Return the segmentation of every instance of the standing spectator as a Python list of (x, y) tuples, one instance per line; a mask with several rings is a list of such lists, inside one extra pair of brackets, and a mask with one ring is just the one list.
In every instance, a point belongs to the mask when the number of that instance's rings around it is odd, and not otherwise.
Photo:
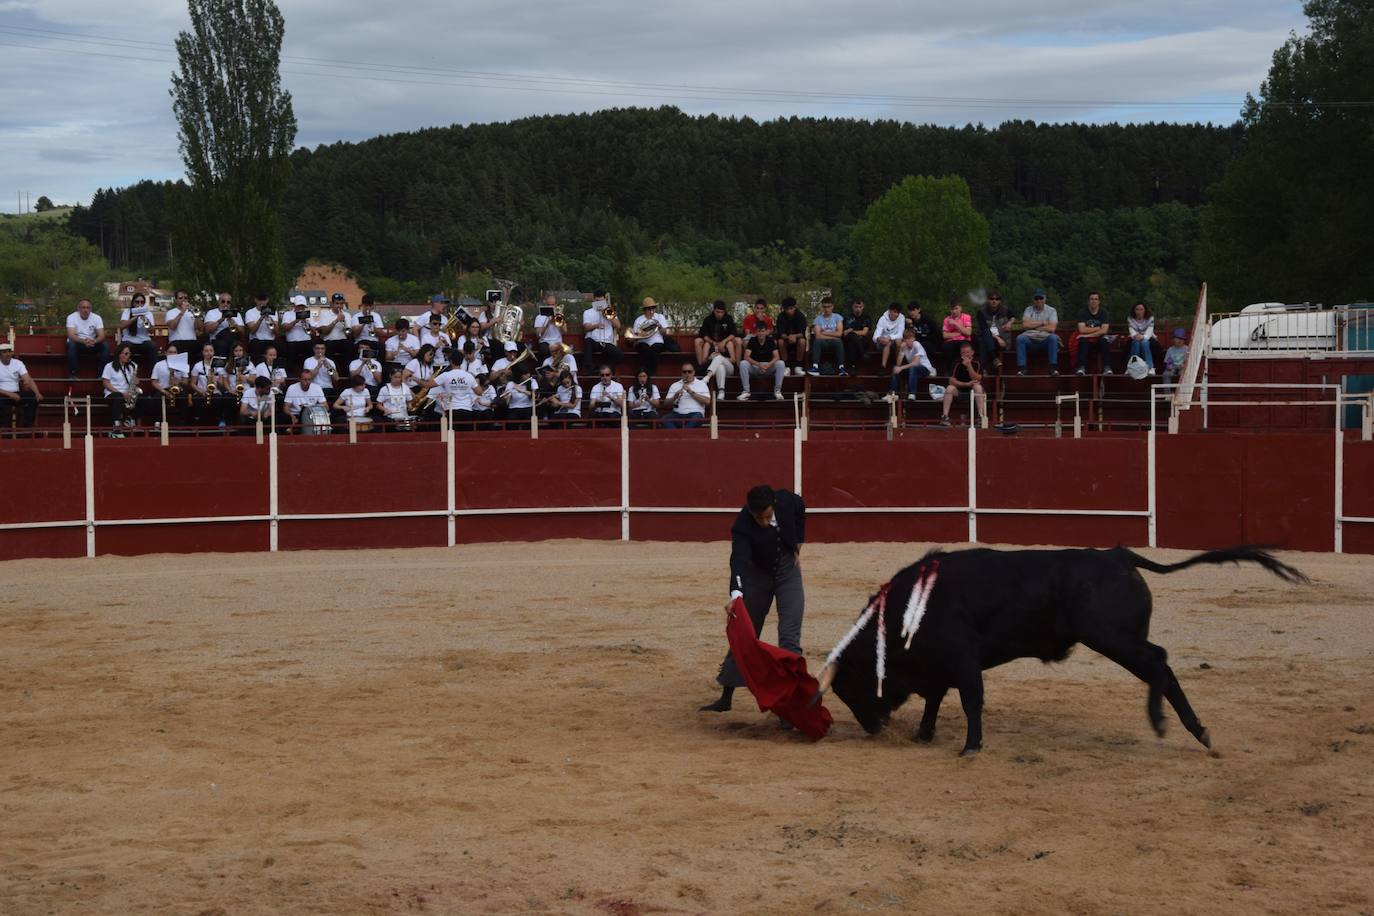
[(103, 367), (109, 362), (109, 349), (101, 316), (93, 312), (91, 300), (82, 298), (79, 302), (77, 310), (68, 315), (66, 321), (66, 353), (68, 374), (70, 378), (76, 378), (78, 374), (80, 355), (87, 353), (94, 354), (99, 364)]
[(723, 391), (726, 377), (733, 374), (740, 357), (742, 348), (733, 316), (728, 313), (724, 299), (716, 299), (711, 311), (704, 320), (694, 341), (694, 346), (698, 364), (704, 368), (707, 376), (714, 378), (717, 391)]
[(297, 295), (292, 298), (290, 307), (282, 313), (280, 329), (284, 336), (285, 358), (290, 366), (297, 369), (303, 365), (306, 358), (312, 355), (313, 349), (310, 322), (311, 317), (305, 296)]
[(1130, 340), (1128, 358), (1138, 356), (1147, 364), (1149, 375), (1156, 375), (1152, 347), (1155, 337), (1154, 318), (1146, 303), (1137, 301), (1133, 306), (1128, 321)]
[(130, 307), (122, 310), (118, 326), (120, 334), (120, 342), (130, 344), (140, 365), (152, 367), (157, 360), (157, 349), (151, 338), (152, 318), (143, 293), (136, 293), (131, 297)]
[(798, 376), (805, 375), (804, 366), (807, 360), (807, 318), (798, 308), (794, 297), (789, 296), (782, 301), (782, 309), (777, 320), (776, 340), (784, 362), (790, 362), (792, 374)]
[(812, 353), (812, 362), (809, 370), (811, 375), (820, 375), (820, 365), (829, 355), (836, 366), (839, 375), (847, 376), (844, 356), (843, 335), (843, 321), (840, 316), (835, 314), (833, 299), (828, 295), (821, 300), (821, 313), (816, 316), (813, 323), (815, 341)]
[(640, 357), (642, 369), (646, 370), (651, 377), (656, 374), (658, 359), (661, 353), (667, 350), (662, 319), (656, 315), (656, 301), (651, 297), (645, 297), (642, 303), (642, 314), (633, 321), (632, 330), (637, 341), (635, 347)]
[(751, 396), (751, 379), (755, 376), (765, 377), (771, 375), (773, 383), (773, 396), (775, 400), (782, 400), (781, 388), (786, 371), (775, 340), (769, 336), (766, 326), (761, 323), (756, 325), (754, 334), (746, 344), (744, 356), (740, 369), (742, 391), (738, 400), (749, 400)]
[(599, 381), (591, 388), (590, 404), (593, 417), (605, 421), (619, 420), (625, 405), (625, 389), (613, 376), (610, 366), (602, 366), (599, 370)]
[(481, 381), (457, 365), (453, 365), (433, 379), (434, 385), (430, 393), (436, 404), (436, 413), (441, 414), (447, 410), (452, 422), (470, 423), (474, 418), (473, 414), (476, 394), (485, 387)]
[(941, 328), (933, 318), (925, 314), (922, 307), (918, 301), (913, 300), (908, 305), (908, 324), (913, 327), (916, 333), (916, 339), (926, 351), (928, 355), (941, 351), (943, 344)]
[(555, 320), (558, 313), (558, 303), (556, 295), (551, 292), (546, 295), (539, 311), (533, 318), (533, 327), (536, 338), (535, 351), (538, 358), (543, 359), (549, 357), (552, 346), (563, 342), (563, 331)]
[(657, 419), (660, 402), (660, 392), (645, 369), (640, 369), (627, 395), (631, 420), (652, 421)]
[(384, 351), (381, 342), (380, 332), (384, 329), (384, 320), (374, 311), (375, 301), (371, 293), (362, 296), (359, 312), (354, 316), (351, 332), (356, 352), (360, 355), (364, 347), (370, 350), (374, 358), (378, 358)]
[(267, 348), (275, 343), (277, 335), (275, 314), (268, 304), (268, 294), (259, 291), (255, 296), (255, 306), (247, 311), (244, 319), (249, 339), (249, 353), (255, 362), (260, 362)]
[(1175, 328), (1172, 335), (1173, 343), (1166, 352), (1164, 358), (1164, 375), (1163, 380), (1165, 384), (1171, 384), (1181, 371), (1187, 360), (1189, 350), (1186, 330), (1182, 328)]
[(706, 407), (710, 402), (710, 393), (704, 382), (696, 378), (694, 365), (685, 362), (682, 368), (682, 380), (672, 383), (663, 401), (670, 409), (668, 415), (663, 418), (663, 425), (667, 428), (696, 428), (702, 424)]
[(179, 352), (187, 354), (193, 360), (201, 351), (199, 338), (203, 325), (202, 319), (193, 313), (188, 291), (179, 288), (175, 293), (175, 305), (164, 315), (164, 323), (168, 329), (168, 341), (176, 344)]
[(354, 319), (347, 307), (347, 301), (344, 295), (336, 292), (332, 294), (329, 310), (323, 311), (311, 320), (311, 324), (319, 340), (324, 342), (327, 356), (336, 364), (347, 365), (352, 359), (351, 337)]
[(582, 323), (585, 350), (584, 360), (589, 367), (600, 365), (608, 366), (614, 375), (615, 369), (623, 359), (623, 355), (617, 345), (622, 326), (618, 315), (609, 318), (605, 313), (610, 306), (605, 290), (596, 290), (590, 307), (583, 312)]
[(885, 314), (879, 318), (874, 334), (874, 341), (880, 352), (880, 364), (883, 371), (887, 370), (893, 349), (901, 344), (906, 326), (906, 319), (899, 302), (893, 301), (889, 305)]
[(970, 316), (964, 313), (961, 298), (955, 297), (950, 301), (948, 313), (942, 324), (942, 353), (952, 367), (960, 361), (960, 353), (962, 345), (971, 341), (972, 323)]
[(221, 292), (216, 295), (215, 303), (205, 312), (202, 321), (203, 338), (201, 342), (213, 345), (215, 356), (227, 357), (232, 343), (236, 338), (234, 322), (234, 314), (231, 293)]
[(898, 351), (891, 374), (889, 390), (886, 400), (896, 400), (900, 381), (905, 375), (908, 400), (917, 400), (915, 392), (920, 379), (933, 375), (934, 369), (924, 348), (916, 338), (915, 328), (907, 327), (904, 332), (902, 344)]
[(1033, 303), (1024, 309), (1022, 321), (1023, 328), (1016, 341), (1018, 375), (1025, 376), (1029, 351), (1042, 350), (1046, 351), (1050, 376), (1057, 375), (1057, 362), (1059, 343), (1057, 332), (1057, 311), (1047, 304), (1044, 289), (1035, 289), (1033, 296)]
[(765, 298), (759, 297), (754, 304), (751, 313), (743, 319), (742, 328), (745, 341), (754, 334), (759, 323), (764, 324), (771, 336), (775, 329), (775, 323), (772, 317), (767, 313), (767, 303)]
[(1112, 370), (1109, 359), (1110, 338), (1108, 332), (1110, 327), (1107, 313), (1101, 308), (1101, 298), (1099, 293), (1093, 292), (1088, 295), (1087, 307), (1077, 323), (1078, 337), (1077, 367), (1076, 374), (1081, 375), (1085, 374), (1090, 351), (1097, 351), (1100, 356), (1103, 375), (1112, 375)]
[(24, 428), (33, 427), (38, 407), (42, 399), (42, 394), (22, 361), (14, 357), (12, 344), (0, 341), (0, 430), (8, 430), (17, 410), (17, 425)]
[(973, 355), (973, 345), (966, 341), (960, 347), (958, 360), (955, 364), (948, 381), (943, 399), (940, 425), (944, 427), (950, 426), (949, 412), (954, 398), (961, 392), (966, 391), (970, 392), (970, 426), (976, 425), (979, 411), (987, 418), (986, 396), (981, 381), (981, 367)]
[(1000, 292), (993, 289), (988, 295), (986, 303), (975, 313), (976, 340), (979, 359), (982, 365), (994, 368), (1001, 367), (1001, 354), (1010, 347), (1011, 316), (1003, 304)]
[(864, 314), (865, 304), (861, 297), (855, 297), (851, 304), (851, 313), (843, 319), (843, 340), (846, 364), (854, 369), (856, 375), (861, 371), (863, 358), (867, 348), (867, 344), (872, 334), (872, 323), (870, 318)]

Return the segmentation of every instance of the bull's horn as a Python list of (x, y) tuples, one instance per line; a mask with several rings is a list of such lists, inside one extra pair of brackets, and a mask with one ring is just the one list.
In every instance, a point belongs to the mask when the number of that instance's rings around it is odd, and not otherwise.
[(824, 694), (829, 690), (835, 675), (835, 671), (833, 663), (827, 663), (819, 674), (818, 679), (818, 694)]

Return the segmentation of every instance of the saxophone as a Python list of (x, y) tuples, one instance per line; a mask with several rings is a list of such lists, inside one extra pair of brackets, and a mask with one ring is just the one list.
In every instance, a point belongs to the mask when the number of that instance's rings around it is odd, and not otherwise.
[(131, 360), (127, 368), (123, 369), (126, 380), (126, 389), (123, 395), (124, 406), (126, 410), (132, 412), (136, 407), (138, 398), (143, 394), (142, 389), (136, 385), (138, 366), (137, 362)]

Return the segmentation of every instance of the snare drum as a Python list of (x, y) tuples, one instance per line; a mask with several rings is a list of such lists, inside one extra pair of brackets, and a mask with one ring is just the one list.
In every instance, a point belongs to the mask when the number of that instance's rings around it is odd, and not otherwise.
[(314, 404), (302, 407), (300, 414), (301, 431), (305, 435), (322, 435), (331, 433), (329, 411), (324, 405)]

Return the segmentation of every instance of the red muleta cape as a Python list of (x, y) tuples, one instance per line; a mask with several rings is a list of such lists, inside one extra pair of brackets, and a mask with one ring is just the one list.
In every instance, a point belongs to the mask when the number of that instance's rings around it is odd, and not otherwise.
[(822, 703), (816, 701), (819, 684), (807, 671), (806, 660), (801, 656), (759, 640), (742, 598), (735, 598), (727, 621), (727, 636), (732, 654), (744, 680), (757, 701), (761, 711), (773, 711), (812, 740), (818, 740), (826, 735), (832, 724), (832, 716)]

